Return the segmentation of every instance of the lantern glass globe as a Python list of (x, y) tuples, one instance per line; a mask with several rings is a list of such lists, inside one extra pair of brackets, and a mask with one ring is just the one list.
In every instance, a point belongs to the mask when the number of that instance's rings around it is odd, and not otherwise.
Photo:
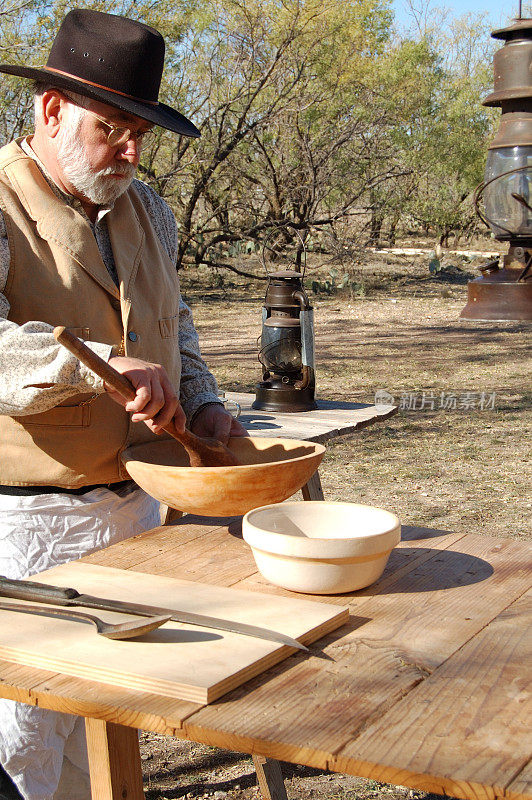
[(486, 217), (496, 238), (503, 240), (521, 236), (532, 237), (532, 146), (520, 146), (495, 148), (489, 150), (486, 164), (484, 198)]

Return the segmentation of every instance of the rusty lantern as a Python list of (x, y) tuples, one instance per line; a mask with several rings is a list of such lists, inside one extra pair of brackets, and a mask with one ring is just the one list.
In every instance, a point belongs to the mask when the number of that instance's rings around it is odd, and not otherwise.
[(313, 310), (303, 286), (306, 267), (306, 252), (303, 240), (296, 230), (299, 243), (295, 269), (270, 270), (267, 264), (267, 252), (274, 259), (278, 258), (278, 253), (267, 245), (272, 235), (264, 243), (262, 258), (268, 277), (268, 284), (262, 312), (262, 328), (259, 340), (259, 360), (263, 367), (262, 379), (256, 386), (256, 398), (252, 405), (254, 409), (283, 412), (295, 412), (312, 410), (317, 407), (314, 397), (315, 387)]
[[(483, 105), (501, 108), (502, 114), (498, 131), (489, 148), (484, 182), (475, 192), (475, 206), (480, 217), (491, 229), (497, 240), (509, 242), (508, 254), (503, 258), (503, 267), (496, 258), (481, 267), (482, 276), (468, 283), (468, 301), (460, 316), (464, 318), (483, 320), (532, 320), (532, 52), (532, 19), (519, 19), (510, 26), (493, 32), (492, 36), (506, 43), (494, 55), (494, 90), (484, 101)], [(484, 200), (484, 215), (477, 206), (482, 195)]]

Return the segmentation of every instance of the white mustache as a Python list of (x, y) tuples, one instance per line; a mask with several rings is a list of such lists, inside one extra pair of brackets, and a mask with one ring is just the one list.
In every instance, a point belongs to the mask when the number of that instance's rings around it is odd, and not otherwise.
[(128, 178), (134, 175), (136, 171), (136, 169), (132, 164), (128, 163), (117, 163), (116, 165), (110, 166), (99, 171), (98, 172), (98, 177), (104, 177), (108, 175), (115, 174), (121, 174), (128, 177)]

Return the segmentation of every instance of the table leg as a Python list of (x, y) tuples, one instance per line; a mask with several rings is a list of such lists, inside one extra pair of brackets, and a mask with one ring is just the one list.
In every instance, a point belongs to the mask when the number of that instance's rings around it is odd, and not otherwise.
[(318, 470), (316, 472), (302, 488), (303, 499), (307, 501), (310, 500), (324, 500), (323, 491)]
[(173, 523), (182, 517), (184, 512), (180, 511), (161, 503), (160, 506), (160, 517), (162, 526), (175, 524)]
[(253, 759), (260, 790), (263, 800), (287, 800), (287, 795), (281, 771), (280, 763), (276, 760), (257, 755)]
[(91, 793), (93, 800), (144, 800), (138, 733), (137, 729), (96, 719), (86, 718), (86, 729), (91, 785)]

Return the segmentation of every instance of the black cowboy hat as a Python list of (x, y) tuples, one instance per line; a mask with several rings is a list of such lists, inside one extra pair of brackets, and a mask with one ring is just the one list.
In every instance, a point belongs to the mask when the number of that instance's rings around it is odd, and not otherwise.
[(43, 82), (61, 89), (70, 90), (124, 111), (175, 132), (192, 137), (200, 137), (198, 129), (181, 113), (157, 100), (163, 70), (165, 45), (162, 35), (152, 27), (125, 17), (87, 9), (74, 9), (66, 15), (56, 35), (46, 65), (41, 67), (29, 67), (18, 65), (0, 65), (0, 72), (11, 74)]

